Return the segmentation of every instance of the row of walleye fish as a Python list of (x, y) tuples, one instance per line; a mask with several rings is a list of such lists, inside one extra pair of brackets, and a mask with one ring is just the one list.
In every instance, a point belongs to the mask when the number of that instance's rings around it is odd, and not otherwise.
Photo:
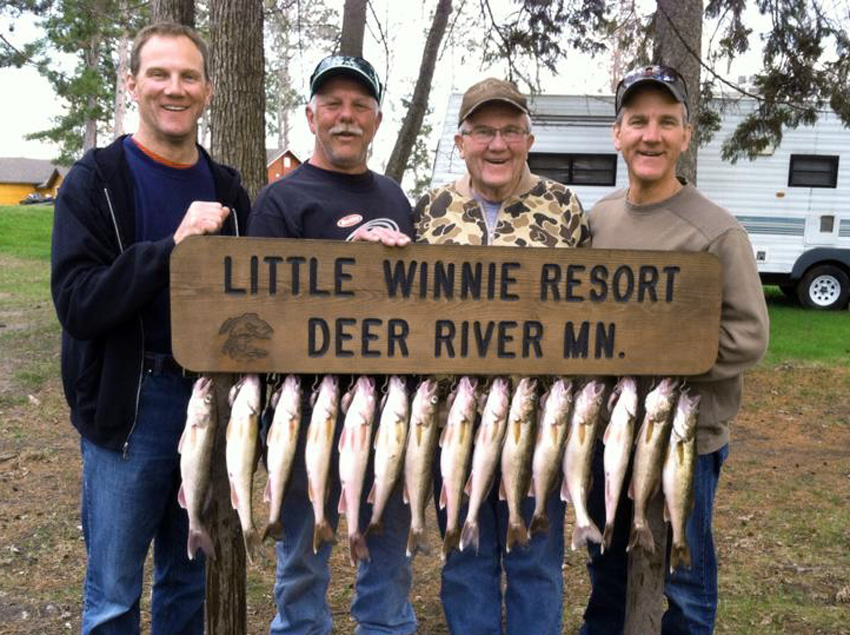
[[(382, 402), (377, 432), (373, 433), (379, 397), (374, 378), (361, 375), (341, 397), (338, 377), (327, 374), (313, 392), (305, 455), (309, 495), (314, 515), (313, 551), (334, 537), (326, 512), (338, 409), (345, 417), (338, 444), (341, 491), (337, 509), (346, 515), (351, 563), (370, 558), (365, 535), (382, 531), (382, 516), (393, 490), (400, 483), (412, 517), (406, 553), (427, 552), (424, 515), (433, 490), (432, 470), (438, 443), (441, 447), (439, 470), (443, 481), (438, 503), (448, 516), (441, 557), (456, 549), (479, 548), (478, 513), (500, 473), (499, 493), (509, 509), (506, 550), (526, 545), (535, 533), (548, 531), (547, 498), (560, 484), (561, 498), (571, 504), (576, 514), (571, 548), (576, 549), (592, 541), (610, 549), (616, 509), (631, 463), (632, 475), (628, 490), (635, 503), (629, 546), (655, 550), (654, 540), (646, 518), (647, 505), (659, 488), (664, 489), (664, 518), (671, 523), (673, 536), (669, 568), (691, 563), (684, 528), (693, 505), (693, 484), (696, 459), (695, 431), (699, 398), (678, 389), (676, 380), (664, 378), (645, 396), (643, 423), (635, 436), (639, 397), (635, 378), (621, 378), (606, 401), (606, 384), (600, 380), (575, 381), (559, 378), (538, 399), (538, 379), (520, 378), (511, 394), (509, 380), (497, 376), (485, 388), (475, 378), (462, 376), (447, 399), (448, 416), (444, 426), (439, 425), (438, 381), (422, 378), (411, 400), (404, 377), (390, 376)], [(298, 376), (288, 375), (274, 391), (270, 401), (274, 414), (266, 438), (268, 524), (260, 536), (251, 510), (253, 475), (258, 463), (261, 389), (259, 376), (246, 374), (231, 390), (226, 456), (232, 504), (238, 513), (249, 561), (262, 540), (283, 538), (280, 512), (294, 463), (302, 416), (302, 389)], [(188, 557), (193, 558), (199, 548), (215, 557), (203, 517), (210, 490), (210, 472), (216, 417), (212, 380), (203, 377), (195, 383), (180, 444), (182, 483), (178, 499), (189, 515)], [(606, 519), (603, 533), (591, 519), (587, 509), (595, 444), (603, 427)], [(374, 479), (367, 499), (373, 510), (367, 528), (360, 530), (359, 509), (372, 450)], [(535, 506), (530, 525), (525, 524), (520, 508), (526, 496), (534, 496)], [(464, 493), (468, 498), (466, 518), (460, 518)]]

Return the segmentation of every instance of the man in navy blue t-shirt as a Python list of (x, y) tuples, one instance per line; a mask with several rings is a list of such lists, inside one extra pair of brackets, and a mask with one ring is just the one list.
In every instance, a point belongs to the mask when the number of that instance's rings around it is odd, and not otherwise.
[[(332, 56), (321, 61), (311, 77), (311, 96), (305, 115), (316, 140), (311, 158), (287, 176), (260, 191), (249, 222), (249, 236), (350, 240), (369, 240), (391, 246), (408, 245), (413, 231), (409, 201), (395, 182), (367, 168), (368, 149), (381, 122), (381, 84), (372, 66), (360, 57)], [(276, 544), (278, 562), (274, 596), (278, 610), (269, 630), (274, 635), (332, 632), (333, 622), (325, 597), (330, 578), (328, 563), (331, 547), (327, 542), (315, 554), (313, 550), (314, 518), (308, 495), (304, 451), (309, 410), (307, 405), (300, 433), (299, 449), (281, 515), (286, 539)], [(408, 635), (416, 631), (416, 618), (408, 597), (412, 579), (412, 567), (405, 554), (410, 517), (398, 487), (385, 512), (385, 532), (366, 537), (371, 559), (360, 563), (351, 610), (359, 635)], [(334, 528), (338, 520), (339, 480), (333, 477), (326, 512)], [(368, 512), (362, 504), (361, 517)]]

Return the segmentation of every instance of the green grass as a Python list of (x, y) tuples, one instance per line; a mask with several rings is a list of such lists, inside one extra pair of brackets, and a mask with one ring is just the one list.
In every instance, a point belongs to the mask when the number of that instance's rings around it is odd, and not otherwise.
[(771, 324), (769, 349), (763, 363), (770, 366), (793, 361), (801, 361), (850, 366), (850, 311), (820, 311), (805, 309), (785, 297), (777, 287), (765, 287)]
[(50, 247), (53, 217), (53, 206), (42, 205), (22, 206), (0, 206), (0, 254), (8, 255), (24, 259), (32, 259), (48, 261), (50, 257)]

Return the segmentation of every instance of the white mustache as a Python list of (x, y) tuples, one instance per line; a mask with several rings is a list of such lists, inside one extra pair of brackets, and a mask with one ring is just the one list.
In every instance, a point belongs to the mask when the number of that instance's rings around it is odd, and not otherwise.
[(350, 134), (357, 136), (363, 136), (364, 132), (359, 126), (348, 124), (338, 124), (330, 129), (329, 133), (332, 135), (336, 135), (345, 133)]

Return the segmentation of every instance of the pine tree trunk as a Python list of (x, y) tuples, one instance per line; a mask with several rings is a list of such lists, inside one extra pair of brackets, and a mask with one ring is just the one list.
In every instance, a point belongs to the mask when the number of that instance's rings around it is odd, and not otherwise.
[(366, 20), (367, 0), (345, 0), (343, 18), (343, 24), (341, 37), (340, 50), (340, 55), (357, 56), (363, 57), (363, 44)]
[[(124, 126), (126, 111), (127, 98), (125, 84), (129, 66), (130, 41), (128, 32), (124, 31), (119, 38), (117, 43), (118, 65), (116, 72), (115, 101), (115, 110), (113, 130), (113, 138), (117, 138), (124, 134)], [(122, 14), (126, 9), (125, 2), (122, 2)]]
[(243, 183), (252, 199), (267, 180), (265, 165), (265, 130), (264, 117), (265, 109), (263, 31), (263, 11), (262, 0), (212, 0), (210, 4), (210, 37), (212, 52), (212, 75), (215, 88), (211, 113), (211, 151), (216, 160), (232, 166), (240, 171)]
[(423, 53), (419, 74), (411, 101), (385, 171), (386, 175), (401, 184), (415, 142), (428, 107), (428, 101), (437, 57), (452, 8), (451, 0), (440, 0), (436, 9)]
[[(689, 111), (691, 123), (695, 124), (695, 116), (699, 108), (700, 80), (700, 65), (703, 7), (703, 0), (657, 0), (656, 28), (654, 58), (657, 62), (677, 68), (686, 80), (689, 96)], [(698, 131), (695, 131), (689, 150), (681, 155), (676, 171), (691, 182), (696, 183), (697, 172)]]
[[(90, 94), (87, 98), (87, 110), (84, 125), (83, 153), (97, 146), (97, 120), (95, 115), (98, 105), (98, 99), (96, 95)], [(91, 70), (96, 73), (99, 72), (101, 38), (101, 34), (94, 34), (88, 43), (88, 48), (84, 54), (86, 69)]]
[(152, 23), (165, 21), (174, 22), (188, 26), (195, 27), (195, 15), (194, 0), (153, 0), (151, 4), (151, 13)]

